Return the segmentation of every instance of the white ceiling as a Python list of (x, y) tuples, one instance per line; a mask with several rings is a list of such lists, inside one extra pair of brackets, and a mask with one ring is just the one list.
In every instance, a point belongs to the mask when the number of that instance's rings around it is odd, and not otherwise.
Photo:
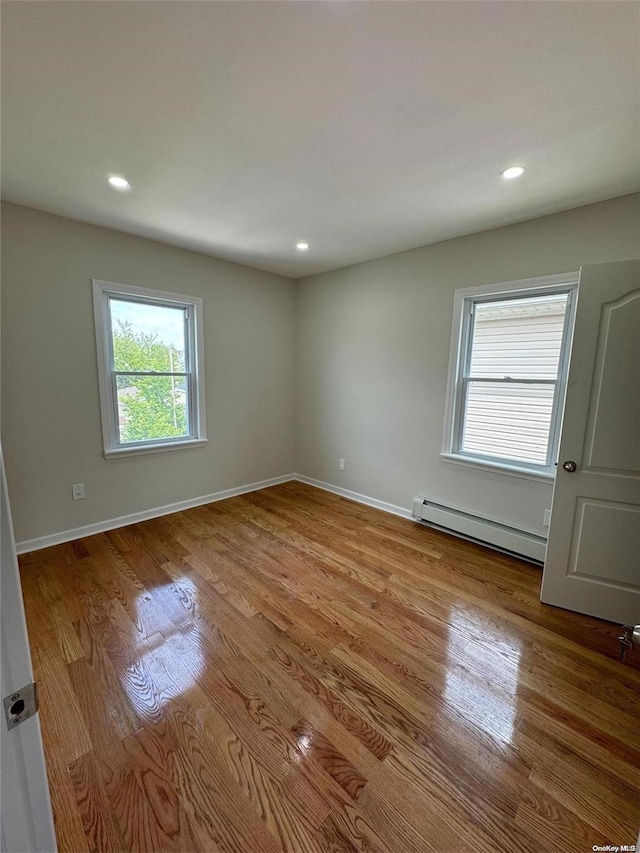
[[(280, 2), (45, 2), (3, 2), (2, 67), (2, 197), (30, 206), (179, 245), (297, 278), (440, 240), (640, 190), (638, 97), (640, 4), (633, 2)], [(110, 172), (125, 175), (134, 186), (127, 194), (111, 190), (104, 180)], [(513, 163), (527, 166), (524, 178), (508, 184), (497, 173)], [(293, 245), (303, 238), (312, 245), (304, 256)]]

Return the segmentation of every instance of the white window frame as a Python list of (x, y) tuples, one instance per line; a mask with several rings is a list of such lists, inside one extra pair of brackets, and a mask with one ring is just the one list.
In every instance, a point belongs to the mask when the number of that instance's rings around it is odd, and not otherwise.
[[(180, 449), (207, 445), (206, 426), (204, 361), (203, 302), (201, 298), (112, 282), (92, 279), (98, 369), (104, 448), (104, 457), (110, 458)], [(154, 439), (123, 444), (119, 440), (118, 414), (116, 381), (117, 373), (114, 368), (114, 361), (110, 309), (110, 297), (138, 303), (185, 309), (185, 371), (189, 387), (189, 404), (188, 419), (190, 435), (165, 439)]]
[[(568, 273), (459, 289), (455, 291), (444, 428), (443, 447), (440, 456), (443, 461), (494, 471), (527, 479), (554, 480), (558, 448), (577, 298), (579, 272)], [(566, 292), (568, 296), (561, 347), (559, 368), (555, 388), (546, 464), (527, 463), (500, 457), (469, 453), (460, 450), (464, 413), (465, 372), (468, 368), (471, 351), (474, 305), (484, 301), (532, 297)]]

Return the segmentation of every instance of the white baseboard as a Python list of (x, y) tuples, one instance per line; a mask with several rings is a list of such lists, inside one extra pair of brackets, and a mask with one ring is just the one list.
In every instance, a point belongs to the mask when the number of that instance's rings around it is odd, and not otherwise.
[(292, 479), (349, 499), (354, 501), (389, 513), (409, 520), (413, 520), (412, 512), (408, 509), (383, 501), (328, 483), (295, 473), (292, 475)]
[(15, 543), (17, 553), (22, 554), (71, 541), (184, 510), (263, 489), (268, 487), (295, 480), (354, 501), (412, 521), (411, 510), (328, 483), (295, 473), (285, 475), (170, 504), (60, 532)]
[(211, 494), (166, 505), (72, 529), (15, 543), (17, 554), (22, 554), (111, 530), (146, 520), (152, 519), (184, 510), (248, 493), (293, 480), (299, 479), (295, 473), (281, 476), (221, 491)]

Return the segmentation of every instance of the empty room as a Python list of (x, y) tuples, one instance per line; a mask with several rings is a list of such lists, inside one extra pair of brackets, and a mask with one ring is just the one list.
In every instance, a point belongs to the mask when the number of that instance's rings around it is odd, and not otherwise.
[(640, 3), (623, 1), (417, 0), (8, 0), (2, 2), (1, 419), (1, 852), (15, 853), (631, 853), (640, 845)]

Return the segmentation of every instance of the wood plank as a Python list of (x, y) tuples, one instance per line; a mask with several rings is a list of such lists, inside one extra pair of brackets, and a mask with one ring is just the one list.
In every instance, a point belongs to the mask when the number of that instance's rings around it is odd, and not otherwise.
[(108, 801), (94, 756), (89, 753), (82, 756), (70, 765), (69, 773), (83, 827), (85, 837), (92, 853), (119, 853), (125, 846)]
[(47, 763), (47, 772), (53, 812), (55, 829), (59, 853), (88, 853), (91, 849), (91, 838), (86, 835), (85, 823), (79, 809), (75, 790), (67, 767), (60, 763), (55, 754), (54, 750), (45, 741), (45, 752)]
[(617, 626), (539, 603), (540, 572), (530, 565), (299, 483), (286, 484), (21, 556), (20, 564), (34, 668), (40, 688), (42, 729), (60, 851), (127, 851), (305, 853), (364, 851), (371, 853), (547, 853), (634, 842), (640, 818), (640, 660), (631, 652), (624, 664), (615, 659)]

